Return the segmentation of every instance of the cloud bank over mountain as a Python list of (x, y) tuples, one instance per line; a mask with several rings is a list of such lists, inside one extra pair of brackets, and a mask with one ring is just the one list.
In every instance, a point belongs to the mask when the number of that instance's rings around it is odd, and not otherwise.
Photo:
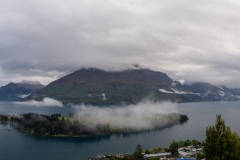
[(148, 1), (140, 0), (123, 0), (119, 1), (111, 0), (83, 0), (79, 1), (75, 0), (70, 1), (64, 0), (47, 0), (37, 1), (24, 0), (20, 1), (14, 0), (4, 0), (0, 2), (0, 32), (1, 36), (0, 41), (0, 85), (4, 85), (11, 81), (20, 81), (23, 79), (34, 80), (38, 80), (45, 84), (50, 82), (69, 73), (82, 67), (95, 67), (108, 70), (120, 70), (125, 69), (134, 64), (139, 64), (143, 67), (148, 67), (154, 70), (165, 72), (175, 80), (181, 80), (189, 83), (195, 81), (209, 82), (213, 84), (221, 84), (230, 87), (240, 87), (239, 79), (240, 75), (239, 69), (240, 51), (239, 45), (240, 41), (240, 24), (239, 20), (240, 16), (240, 2), (235, 1), (213, 0), (192, 1), (186, 0), (179, 1), (177, 0), (161, 1), (155, 0)]

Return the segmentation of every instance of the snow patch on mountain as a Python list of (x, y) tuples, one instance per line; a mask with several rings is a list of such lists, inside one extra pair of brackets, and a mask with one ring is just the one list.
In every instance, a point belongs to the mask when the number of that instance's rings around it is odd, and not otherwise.
[(219, 89), (218, 94), (221, 98), (225, 96), (225, 92), (221, 90), (220, 91)]
[(198, 93), (188, 92), (183, 91), (181, 90), (177, 90), (171, 87), (171, 88), (169, 89), (173, 91), (169, 91), (164, 89), (159, 89), (159, 91), (163, 93), (174, 94), (193, 94), (200, 95)]
[(18, 94), (17, 97), (21, 98), (25, 98), (29, 96), (31, 94)]
[(240, 96), (238, 95), (230, 95), (233, 97), (240, 99)]

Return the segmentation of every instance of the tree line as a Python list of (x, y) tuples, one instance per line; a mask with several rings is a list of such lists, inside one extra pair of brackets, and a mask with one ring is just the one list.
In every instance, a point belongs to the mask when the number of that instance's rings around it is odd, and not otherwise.
[(74, 117), (67, 117), (61, 116), (61, 114), (44, 115), (40, 115), (33, 113), (29, 113), (27, 114), (23, 114), (19, 116), (12, 116), (10, 122), (11, 126), (16, 129), (20, 131), (25, 133), (29, 133), (38, 135), (53, 136), (61, 135), (68, 136), (90, 136), (98, 134), (107, 134), (111, 132), (109, 125), (100, 125), (102, 124), (97, 125), (95, 129), (93, 130), (89, 129), (87, 125), (83, 123), (82, 123), (78, 120), (74, 119)]

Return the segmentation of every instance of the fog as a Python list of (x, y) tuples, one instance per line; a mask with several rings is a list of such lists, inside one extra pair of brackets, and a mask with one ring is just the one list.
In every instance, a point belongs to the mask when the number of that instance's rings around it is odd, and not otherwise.
[(63, 107), (63, 104), (61, 102), (51, 98), (45, 97), (42, 101), (30, 100), (31, 101), (18, 102), (14, 102), (14, 104), (26, 105), (29, 106), (44, 107), (46, 106), (47, 107), (51, 106), (56, 107)]
[(72, 106), (75, 110), (75, 117), (87, 125), (90, 129), (94, 130), (98, 125), (109, 125), (109, 127), (116, 129), (140, 130), (145, 130), (163, 127), (178, 123), (179, 117), (179, 112), (175, 104), (170, 102), (154, 103), (147, 101), (135, 105), (131, 105), (123, 107), (103, 107), (87, 106), (83, 105), (79, 106)]

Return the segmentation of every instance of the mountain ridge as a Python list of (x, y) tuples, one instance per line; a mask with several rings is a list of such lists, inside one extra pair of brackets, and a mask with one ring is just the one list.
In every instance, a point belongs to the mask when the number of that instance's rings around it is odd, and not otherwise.
[(10, 101), (15, 100), (20, 100), (26, 96), (39, 90), (45, 86), (43, 85), (39, 82), (33, 81), (35, 82), (29, 81), (21, 81), (23, 82), (15, 83), (11, 82), (4, 86), (0, 87), (0, 100)]
[(174, 81), (166, 74), (159, 71), (155, 71), (148, 69), (144, 69), (140, 68), (136, 69), (129, 69), (122, 71), (106, 71), (94, 68), (82, 68), (50, 83), (46, 86), (34, 92), (23, 100), (35, 100), (39, 101), (47, 97), (55, 99), (65, 104), (78, 104), (101, 105), (135, 104), (146, 99), (155, 102), (161, 101), (184, 102), (218, 101), (233, 101), (240, 100), (240, 89), (237, 88), (231, 89), (224, 86), (217, 86), (207, 83), (196, 82), (190, 85), (182, 84), (178, 81)]
[(147, 95), (150, 95), (156, 87), (164, 87), (170, 85), (172, 81), (165, 73), (153, 71), (147, 69), (127, 70), (120, 72), (109, 72), (93, 68), (87, 69), (81, 69), (59, 79), (54, 81), (38, 92), (32, 95), (27, 99), (32, 99), (41, 100), (45, 96), (47, 96), (61, 101), (64, 103), (76, 103), (97, 104), (95, 105), (104, 104), (109, 105), (113, 104), (130, 103), (137, 103)]

